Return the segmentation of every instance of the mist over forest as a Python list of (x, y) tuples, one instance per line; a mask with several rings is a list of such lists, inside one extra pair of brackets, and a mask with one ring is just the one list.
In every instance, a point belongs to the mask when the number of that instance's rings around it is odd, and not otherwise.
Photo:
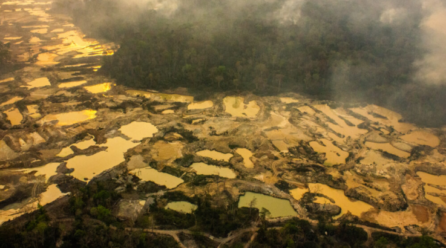
[(446, 72), (445, 68), (446, 48), (444, 25), (446, 21), (446, 0), (366, 0), (362, 1), (340, 0), (251, 0), (247, 1), (233, 0), (127, 0), (58, 0), (53, 7), (58, 11), (70, 14), (85, 33), (96, 38), (106, 39), (120, 44), (120, 49), (111, 57), (106, 59), (101, 72), (116, 79), (118, 83), (137, 88), (162, 89), (185, 87), (201, 93), (214, 91), (251, 92), (261, 95), (270, 95), (292, 91), (317, 98), (338, 101), (343, 103), (364, 102), (381, 105), (402, 113), (405, 121), (426, 126), (443, 126), (446, 122), (445, 100), (446, 88)]

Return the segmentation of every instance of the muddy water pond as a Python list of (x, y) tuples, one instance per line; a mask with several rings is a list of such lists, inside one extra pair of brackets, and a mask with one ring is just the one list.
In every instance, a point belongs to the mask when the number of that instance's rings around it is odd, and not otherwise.
[(41, 117), (40, 113), (39, 112), (39, 106), (37, 105), (27, 105), (26, 108), (27, 106), (28, 114), (29, 116), (36, 119)]
[(129, 124), (121, 127), (120, 130), (123, 134), (134, 140), (140, 140), (147, 137), (153, 137), (153, 133), (154, 134), (158, 132), (158, 130), (155, 126), (150, 123), (146, 122), (133, 122)]
[(28, 82), (26, 86), (23, 86), (28, 88), (28, 90), (35, 88), (38, 88), (47, 86), (51, 86), (51, 84), (48, 79), (49, 78), (43, 77), (42, 78), (38, 78), (30, 82)]
[(373, 206), (361, 201), (355, 201), (345, 196), (344, 191), (332, 188), (324, 184), (309, 184), (309, 187), (312, 193), (318, 193), (326, 196), (334, 200), (336, 203), (332, 203), (326, 198), (320, 197), (316, 197), (316, 202), (322, 204), (333, 204), (339, 206), (342, 210), (340, 214), (336, 217), (339, 217), (348, 212), (349, 212), (356, 216), (360, 217), (362, 213), (366, 212), (374, 208)]
[(316, 152), (321, 153), (325, 153), (327, 159), (324, 163), (324, 165), (331, 166), (337, 164), (344, 164), (347, 157), (348, 157), (349, 153), (342, 150), (336, 146), (331, 142), (325, 139), (321, 139), (320, 141), (323, 145), (315, 141), (311, 142), (310, 141), (310, 145)]
[(440, 141), (438, 137), (433, 134), (430, 133), (425, 131), (415, 131), (401, 137), (403, 140), (409, 143), (421, 145), (426, 145), (432, 147), (437, 147), (440, 143)]
[(15, 103), (23, 99), (23, 97), (14, 96), (14, 97), (8, 100), (7, 101), (0, 104), (0, 108), (2, 106), (4, 106)]
[(198, 156), (211, 158), (215, 160), (222, 160), (228, 162), (233, 156), (233, 154), (227, 153), (227, 154), (215, 151), (207, 150), (203, 150), (196, 153)]
[(70, 112), (66, 113), (54, 114), (47, 115), (40, 120), (41, 123), (45, 123), (55, 121), (57, 121), (57, 126), (64, 126), (71, 125), (82, 122), (92, 119), (96, 118), (96, 115), (97, 111), (93, 110), (84, 110), (82, 111)]
[(171, 202), (167, 204), (166, 209), (170, 209), (178, 212), (187, 213), (191, 213), (197, 209), (197, 205), (192, 204), (188, 202), (183, 201), (179, 201), (177, 202)]
[(211, 101), (204, 101), (202, 102), (195, 102), (188, 105), (188, 110), (204, 109), (211, 108), (214, 106), (213, 102)]
[(84, 84), (88, 82), (84, 80), (80, 81), (76, 81), (64, 83), (59, 84), (58, 87), (61, 88), (71, 88), (79, 86)]
[(400, 150), (396, 148), (389, 143), (382, 143), (366, 142), (365, 145), (370, 148), (376, 150), (381, 150), (389, 153), (402, 158), (406, 158), (410, 156), (410, 153)]
[(208, 165), (204, 163), (195, 163), (189, 166), (197, 172), (197, 174), (204, 175), (217, 175), (221, 177), (228, 178), (236, 178), (236, 174), (235, 173), (232, 169), (228, 168), (211, 165)]
[(446, 197), (439, 197), (429, 194), (430, 193), (442, 195), (446, 195), (446, 190), (443, 190), (427, 185), (428, 184), (436, 185), (441, 186), (446, 186), (446, 175), (442, 175), (438, 176), (430, 174), (423, 172), (417, 172), (417, 174), (426, 185), (424, 185), (425, 197), (430, 201), (435, 203), (439, 205), (446, 206)]
[(4, 112), (7, 116), (7, 118), (11, 123), (12, 126), (19, 125), (20, 125), (22, 120), (23, 120), (23, 117), (21, 113), (17, 108), (13, 108), (13, 109), (8, 110)]
[(130, 173), (140, 178), (141, 180), (146, 181), (150, 181), (156, 183), (156, 184), (165, 186), (170, 189), (177, 187), (179, 185), (184, 182), (181, 178), (176, 177), (169, 174), (160, 172), (152, 168), (148, 167), (140, 169), (132, 170)]
[(70, 194), (68, 193), (62, 193), (55, 183), (46, 188), (48, 189), (40, 195), (39, 204), (42, 206), (44, 206), (64, 196)]
[(260, 109), (260, 107), (258, 106), (256, 101), (251, 101), (247, 104), (244, 103), (244, 98), (242, 97), (226, 97), (222, 100), (225, 106), (225, 111), (230, 114), (234, 117), (245, 117), (252, 118), (256, 117), (256, 116)]
[(245, 148), (239, 148), (234, 151), (243, 157), (243, 161), (246, 168), (254, 168), (254, 164), (252, 163), (251, 158), (253, 155), (251, 151)]
[(84, 89), (91, 93), (95, 94), (100, 93), (104, 93), (110, 90), (112, 86), (112, 84), (110, 83), (101, 83), (103, 84), (99, 84), (90, 86), (85, 86)]
[(245, 195), (241, 196), (239, 200), (238, 206), (239, 208), (244, 207), (255, 207), (261, 211), (263, 207), (270, 212), (269, 218), (288, 217), (298, 216), (296, 212), (291, 205), (290, 200), (281, 199), (270, 196), (265, 195), (251, 192), (246, 192)]

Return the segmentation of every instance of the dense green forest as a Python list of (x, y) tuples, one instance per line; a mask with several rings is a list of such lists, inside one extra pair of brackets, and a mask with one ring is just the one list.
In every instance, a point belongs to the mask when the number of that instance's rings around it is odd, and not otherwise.
[(22, 248), (26, 247), (43, 248), (59, 247), (63, 248), (116, 247), (140, 248), (144, 247), (163, 248), (181, 247), (172, 236), (155, 232), (161, 230), (182, 230), (178, 235), (181, 241), (193, 240), (198, 247), (217, 247), (218, 243), (212, 240), (209, 235), (216, 237), (227, 237), (232, 231), (247, 229), (232, 241), (221, 247), (228, 248), (240, 248), (251, 242), (250, 248), (289, 248), (306, 247), (310, 248), (341, 247), (367, 247), (382, 248), (386, 247), (433, 248), (438, 248), (442, 247), (440, 243), (427, 235), (420, 237), (405, 237), (384, 232), (373, 232), (370, 239), (365, 230), (351, 223), (343, 222), (335, 224), (321, 216), (317, 225), (312, 224), (306, 220), (295, 218), (279, 223), (271, 223), (267, 221), (268, 211), (264, 209), (260, 212), (255, 208), (237, 208), (237, 202), (231, 202), (225, 207), (211, 206), (211, 196), (203, 198), (190, 198), (185, 196), (180, 192), (170, 192), (162, 197), (170, 201), (177, 200), (185, 200), (198, 204), (198, 209), (191, 214), (184, 214), (160, 207), (156, 201), (150, 206), (150, 210), (140, 216), (135, 220), (119, 220), (113, 213), (116, 203), (126, 195), (137, 193), (130, 186), (125, 193), (118, 194), (112, 189), (117, 185), (112, 180), (91, 184), (75, 190), (68, 200), (60, 200), (36, 211), (0, 226), (0, 248)]
[(6, 66), (10, 61), (10, 57), (9, 44), (5, 44), (1, 42), (0, 43), (0, 70)]
[[(78, 4), (73, 0), (60, 0), (55, 8), (68, 11), (87, 34), (117, 42), (122, 46), (115, 55), (106, 59), (101, 71), (116, 79), (118, 83), (139, 88), (162, 89), (185, 87), (203, 92), (224, 91), (242, 92), (249, 91), (258, 94), (273, 94), (292, 91), (324, 99), (343, 101), (364, 101), (392, 108), (403, 114), (407, 121), (430, 126), (439, 126), (446, 123), (445, 101), (446, 86), (427, 86), (426, 82), (417, 82), (415, 75), (418, 69), (413, 65), (426, 51), (421, 48), (421, 24), (423, 17), (421, 2), (415, 0), (401, 1), (368, 1), (327, 0), (293, 1), (300, 6), (287, 9), (286, 0), (263, 1), (203, 0), (163, 1), (175, 7), (175, 12), (164, 6), (151, 9), (150, 1), (131, 1), (124, 3), (117, 0), (93, 0)], [(406, 14), (402, 17), (385, 15), (387, 9), (403, 9)]]

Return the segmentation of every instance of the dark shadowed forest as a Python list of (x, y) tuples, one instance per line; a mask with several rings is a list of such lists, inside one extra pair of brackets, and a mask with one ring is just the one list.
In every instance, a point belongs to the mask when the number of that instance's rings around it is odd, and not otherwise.
[(120, 43), (121, 47), (114, 56), (106, 60), (102, 72), (115, 78), (118, 83), (134, 87), (156, 89), (183, 87), (207, 92), (218, 91), (249, 91), (259, 94), (274, 94), (291, 91), (310, 95), (323, 99), (354, 102), (361, 101), (383, 105), (402, 113), (406, 121), (429, 126), (440, 126), (446, 122), (446, 115), (443, 109), (446, 89), (441, 83), (433, 84), (426, 82), (430, 77), (420, 77), (420, 60), (429, 52), (424, 44), (421, 23), (429, 15), (418, 0), (400, 1), (330, 1), (326, 0), (304, 1), (219, 1), (215, 0), (155, 1), (139, 1), (93, 0), (80, 3), (76, 1), (64, 0), (57, 6), (59, 10), (68, 10), (75, 20), (88, 34)]

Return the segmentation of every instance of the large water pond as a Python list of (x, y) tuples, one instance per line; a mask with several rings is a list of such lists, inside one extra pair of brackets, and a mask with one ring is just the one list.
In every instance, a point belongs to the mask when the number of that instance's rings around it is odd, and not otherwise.
[(261, 211), (263, 207), (270, 212), (269, 218), (288, 217), (293, 217), (298, 215), (291, 205), (289, 200), (280, 199), (273, 197), (261, 194), (250, 192), (246, 192), (245, 195), (241, 196), (239, 200), (238, 206), (239, 208), (244, 207), (253, 207), (258, 209)]
[(169, 174), (160, 172), (152, 168), (148, 167), (145, 168), (132, 170), (130, 173), (140, 178), (141, 180), (146, 181), (150, 181), (156, 183), (156, 184), (165, 186), (170, 189), (177, 187), (179, 185), (184, 182), (181, 178), (176, 177)]
[(215, 160), (222, 160), (228, 162), (233, 156), (233, 154), (227, 153), (227, 154), (216, 151), (207, 150), (203, 150), (196, 153), (198, 156), (211, 158)]
[(246, 168), (254, 168), (254, 165), (252, 161), (251, 162), (251, 158), (253, 155), (251, 151), (245, 148), (237, 148), (235, 152), (243, 157), (243, 161)]
[[(337, 189), (332, 188), (324, 184), (316, 184), (312, 183), (308, 185), (311, 193), (316, 193), (324, 195), (334, 200), (335, 204), (326, 198), (322, 197), (316, 197), (314, 203), (327, 204), (333, 204), (339, 206), (342, 210), (340, 214), (336, 217), (340, 217), (348, 212), (356, 216), (361, 217), (362, 213), (366, 212), (374, 208), (373, 206), (361, 201), (353, 200), (344, 195), (344, 191)], [(303, 189), (291, 190), (291, 194), (296, 200), (300, 200), (305, 192)]]
[(400, 150), (396, 148), (389, 143), (382, 143), (366, 142), (365, 145), (370, 148), (376, 150), (381, 150), (389, 153), (402, 158), (406, 158), (410, 156), (410, 153)]
[(349, 153), (342, 150), (336, 146), (331, 142), (325, 139), (321, 139), (320, 141), (323, 145), (316, 141), (310, 142), (310, 145), (316, 152), (321, 153), (325, 153), (327, 159), (324, 163), (324, 165), (331, 166), (337, 164), (344, 164), (347, 157), (348, 157)]
[(82, 122), (92, 119), (96, 118), (96, 115), (97, 111), (93, 110), (84, 110), (82, 111), (70, 112), (66, 113), (54, 114), (47, 115), (40, 120), (39, 122), (44, 123), (55, 121), (57, 121), (57, 126), (64, 126), (71, 125)]
[(204, 175), (217, 175), (221, 177), (228, 178), (236, 178), (236, 174), (235, 173), (232, 169), (228, 168), (211, 165), (208, 165), (204, 163), (195, 163), (189, 166), (197, 172), (197, 174)]
[[(442, 206), (446, 207), (446, 197), (440, 195), (446, 195), (446, 190), (443, 190), (426, 184), (430, 184), (440, 186), (446, 186), (446, 175), (441, 175), (439, 176), (430, 174), (423, 172), (417, 172), (417, 174), (422, 180), (425, 184), (424, 187), (425, 195), (426, 199), (439, 205)], [(437, 196), (429, 194), (430, 193), (437, 194), (441, 196)]]
[(110, 90), (112, 86), (112, 84), (110, 83), (101, 83), (103, 84), (99, 84), (90, 86), (84, 86), (84, 90), (85, 89), (89, 92), (95, 94), (100, 93), (104, 93)]
[(213, 106), (213, 102), (211, 101), (204, 101), (200, 102), (195, 102), (188, 105), (188, 110), (204, 109), (208, 108), (212, 108)]
[(260, 109), (260, 107), (258, 106), (256, 101), (251, 101), (247, 104), (244, 103), (244, 98), (242, 97), (226, 97), (222, 100), (225, 106), (225, 111), (230, 114), (234, 117), (247, 117), (252, 118), (256, 117), (256, 116)]
[(178, 212), (187, 213), (191, 213), (197, 209), (197, 206), (188, 202), (183, 201), (180, 201), (176, 202), (171, 202), (167, 204), (166, 209), (170, 209)]

